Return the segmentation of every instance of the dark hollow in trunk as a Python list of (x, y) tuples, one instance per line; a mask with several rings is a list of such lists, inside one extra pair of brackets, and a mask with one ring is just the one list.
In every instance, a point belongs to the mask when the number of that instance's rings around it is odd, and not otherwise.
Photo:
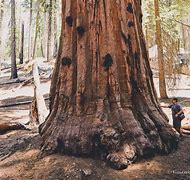
[[(157, 97), (154, 87), (152, 75), (146, 51), (145, 43), (140, 20), (141, 10), (140, 2), (135, 0), (103, 1), (81, 1), (72, 0), (70, 1), (63, 1), (62, 12), (63, 20), (59, 51), (52, 79), (50, 94), (50, 113), (46, 120), (40, 127), (40, 133), (43, 139), (42, 146), (42, 153), (49, 154), (59, 152), (79, 156), (85, 156), (96, 157), (107, 160), (110, 165), (118, 169), (126, 168), (129, 163), (137, 158), (141, 158), (156, 153), (168, 153), (177, 147), (177, 138), (175, 133), (172, 128), (168, 123), (168, 119), (161, 109)], [(82, 24), (86, 32), (82, 36), (76, 30)], [(68, 26), (67, 17), (73, 17), (72, 26)]]

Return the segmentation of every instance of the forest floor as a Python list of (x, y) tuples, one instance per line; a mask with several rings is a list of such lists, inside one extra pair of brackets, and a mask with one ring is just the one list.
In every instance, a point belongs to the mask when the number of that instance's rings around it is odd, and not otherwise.
[[(99, 160), (95, 160), (87, 158), (79, 158), (56, 154), (42, 158), (38, 158), (40, 151), (40, 144), (41, 140), (37, 130), (18, 130), (9, 132), (0, 136), (0, 180), (27, 180), (31, 179), (38, 180), (80, 180), (84, 179), (95, 180), (101, 179), (102, 180), (113, 180), (154, 179), (158, 180), (165, 179), (179, 180), (180, 179), (190, 179), (190, 138), (187, 134), (180, 140), (178, 149), (167, 156), (161, 156), (159, 155), (149, 159), (139, 161), (131, 165), (125, 170), (119, 171), (111, 169), (105, 162)], [(8, 81), (9, 70), (6, 70), (0, 77), (0, 102), (0, 106), (8, 104), (26, 101), (31, 101), (33, 94), (33, 87), (31, 83), (24, 86), (20, 83), (1, 84), (3, 82)], [(0, 122), (19, 122), (25, 124), (27, 124), (29, 120), (29, 115), (30, 103), (25, 103), (27, 104), (0, 108)], [(187, 125), (190, 121), (190, 97), (182, 97), (179, 99), (186, 112), (186, 119), (182, 122)], [(48, 96), (50, 83), (50, 79), (44, 78), (42, 80), (45, 96)], [(165, 112), (170, 118), (172, 113), (168, 109), (164, 109)], [(160, 101), (164, 104), (169, 103), (171, 99), (163, 101)], [(26, 76), (19, 75), (23, 78), (26, 78)], [(171, 123), (171, 117), (169, 122)]]

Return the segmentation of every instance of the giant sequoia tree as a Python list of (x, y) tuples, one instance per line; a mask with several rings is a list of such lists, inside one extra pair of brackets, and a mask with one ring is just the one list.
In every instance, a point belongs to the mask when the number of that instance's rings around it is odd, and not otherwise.
[(62, 0), (62, 33), (60, 43), (59, 52), (56, 63), (52, 80), (50, 96), (50, 113), (46, 120), (40, 127), (40, 131), (43, 140), (42, 147), (42, 152), (48, 154), (59, 152), (73, 155), (99, 157), (105, 159), (112, 165), (117, 168), (125, 168), (129, 162), (136, 158), (154, 154), (154, 152), (167, 153), (176, 147), (177, 143), (177, 139), (175, 133), (167, 122), (167, 118), (161, 109), (159, 105), (153, 83), (152, 74), (149, 64), (141, 24), (142, 18), (141, 5), (139, 0), (90, 0), (86, 1), (82, 0)]

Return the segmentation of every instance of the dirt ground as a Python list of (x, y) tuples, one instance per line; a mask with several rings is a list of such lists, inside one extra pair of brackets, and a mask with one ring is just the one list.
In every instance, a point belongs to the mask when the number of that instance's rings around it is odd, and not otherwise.
[[(159, 155), (149, 159), (139, 161), (129, 166), (126, 170), (118, 171), (111, 168), (104, 162), (99, 160), (95, 160), (88, 158), (78, 158), (57, 154), (49, 156), (43, 158), (39, 158), (41, 139), (36, 130), (30, 131), (23, 130), (21, 131), (12, 131), (0, 136), (0, 180), (27, 180), (31, 179), (38, 180), (89, 180), (130, 180), (137, 179), (148, 180), (154, 179), (159, 180), (170, 179), (175, 180), (186, 179), (190, 179), (190, 136), (186, 135), (180, 140), (178, 149), (167, 156), (161, 156)], [(31, 100), (33, 93), (33, 89), (32, 85), (20, 88), (20, 83), (12, 83), (14, 84), (0, 85), (0, 105), (20, 101)], [(30, 104), (23, 105), (4, 108), (0, 108), (0, 122), (19, 122), (25, 124), (29, 121), (29, 112)], [(180, 101), (185, 109), (187, 116), (183, 123), (184, 124), (189, 122), (190, 99), (186, 98), (182, 98)], [(45, 81), (44, 84), (47, 92), (50, 83)], [(169, 117), (171, 112), (167, 109), (163, 109)], [(169, 103), (170, 99), (166, 101), (161, 101), (164, 103)], [(0, 78), (1, 81), (4, 78)]]

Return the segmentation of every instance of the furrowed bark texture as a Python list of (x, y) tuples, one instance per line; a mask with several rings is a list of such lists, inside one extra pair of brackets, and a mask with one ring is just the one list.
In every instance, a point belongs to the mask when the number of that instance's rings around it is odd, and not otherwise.
[(147, 57), (145, 43), (141, 25), (142, 15), (140, 1), (134, 0), (91, 0), (87, 1), (79, 0), (62, 0), (62, 16), (63, 20), (59, 51), (53, 75), (50, 93), (50, 113), (47, 119), (40, 127), (40, 131), (43, 140), (42, 147), (42, 152), (48, 154), (59, 152), (73, 155), (99, 157), (106, 160), (114, 167), (119, 169), (126, 168), (130, 161), (134, 161), (135, 158), (151, 155), (157, 152), (168, 153), (177, 146), (177, 138), (171, 126), (167, 123), (168, 119), (161, 109), (159, 105), (153, 83), (152, 74)]

